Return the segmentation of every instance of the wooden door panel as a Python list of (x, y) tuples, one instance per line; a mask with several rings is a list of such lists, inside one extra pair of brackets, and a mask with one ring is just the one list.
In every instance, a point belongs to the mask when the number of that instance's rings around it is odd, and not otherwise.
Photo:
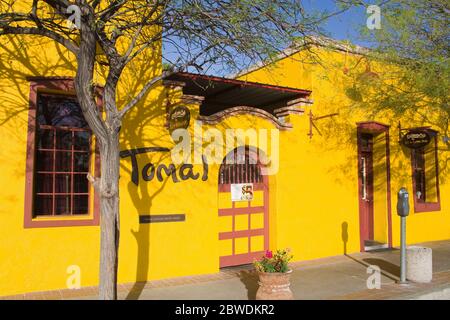
[[(221, 167), (219, 177), (219, 207), (218, 211), (219, 221), (219, 256), (220, 267), (234, 266), (251, 263), (256, 259), (260, 258), (268, 248), (269, 241), (268, 238), (269, 229), (268, 208), (268, 198), (269, 200), (267, 177), (261, 175), (261, 169), (258, 164), (250, 163), (248, 154), (246, 154), (245, 164), (235, 164), (237, 165), (223, 164)], [(253, 186), (253, 200), (231, 202), (231, 185), (234, 183), (251, 183)]]

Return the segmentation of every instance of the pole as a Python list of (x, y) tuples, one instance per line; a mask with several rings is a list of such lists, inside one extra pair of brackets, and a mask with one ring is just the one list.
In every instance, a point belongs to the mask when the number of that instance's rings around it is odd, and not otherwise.
[(400, 271), (400, 284), (405, 284), (406, 282), (406, 217), (402, 216), (404, 217), (401, 217), (401, 252)]
[(400, 230), (401, 236), (401, 240), (400, 247), (401, 245), (400, 260), (400, 279), (399, 283), (404, 285), (407, 284), (406, 279), (406, 218), (409, 214), (409, 195), (405, 187), (401, 187), (398, 193), (397, 213), (401, 218), (401, 225)]

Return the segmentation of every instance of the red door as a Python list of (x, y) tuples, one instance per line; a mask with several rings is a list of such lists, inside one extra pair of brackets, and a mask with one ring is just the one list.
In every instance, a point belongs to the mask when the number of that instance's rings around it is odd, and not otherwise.
[(360, 227), (361, 245), (362, 249), (367, 245), (374, 240), (374, 185), (373, 162), (373, 136), (370, 134), (360, 133), (358, 138), (359, 140), (359, 198), (360, 220)]
[[(267, 177), (261, 174), (261, 165), (257, 160), (257, 155), (247, 148), (240, 154), (236, 148), (233, 152), (236, 159), (240, 156), (245, 158), (235, 164), (222, 163), (219, 175), (219, 235), (220, 267), (234, 266), (252, 263), (255, 259), (259, 259), (269, 247), (269, 232), (268, 199), (269, 199)], [(253, 199), (249, 201), (232, 201), (231, 192), (231, 188), (233, 184), (251, 184), (253, 188)]]

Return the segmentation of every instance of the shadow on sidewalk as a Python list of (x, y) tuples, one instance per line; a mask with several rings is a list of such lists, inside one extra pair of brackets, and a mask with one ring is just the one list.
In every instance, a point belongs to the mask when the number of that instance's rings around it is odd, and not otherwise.
[[(362, 261), (355, 258), (347, 254), (347, 243), (349, 238), (348, 229), (348, 224), (345, 220), (341, 225), (341, 237), (343, 244), (343, 254), (347, 257), (360, 264), (366, 267), (366, 268), (372, 265), (378, 266), (381, 270), (381, 274), (390, 279), (395, 281), (399, 280), (400, 274), (400, 268), (399, 266), (385, 260), (378, 258), (366, 258), (362, 259)], [(389, 251), (394, 250), (390, 248)], [(381, 251), (385, 251), (384, 249)]]
[(379, 258), (367, 258), (363, 259), (363, 261), (370, 265), (375, 265), (377, 266), (383, 271), (398, 278), (400, 277), (400, 268), (399, 266)]
[(239, 272), (239, 277), (241, 281), (245, 286), (247, 290), (247, 296), (249, 300), (255, 300), (256, 298), (256, 292), (259, 286), (258, 283), (258, 274), (252, 270), (244, 270)]
[(378, 266), (380, 268), (381, 272), (382, 275), (394, 281), (398, 281), (400, 276), (400, 267), (397, 265), (391, 263), (382, 259), (376, 258), (367, 258), (360, 260), (357, 259), (347, 254), (345, 254), (345, 256), (354, 261), (366, 267), (366, 268), (372, 265)]

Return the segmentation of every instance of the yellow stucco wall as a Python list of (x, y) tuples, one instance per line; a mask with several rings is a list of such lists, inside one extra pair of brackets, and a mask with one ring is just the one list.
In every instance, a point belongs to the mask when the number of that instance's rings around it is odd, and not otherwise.
[[(294, 129), (280, 132), (280, 162), (278, 174), (269, 177), (270, 249), (291, 247), (295, 261), (342, 254), (345, 246), (348, 253), (359, 251), (359, 227), (356, 142), (356, 121), (376, 120), (391, 125), (391, 154), (393, 221), (393, 245), (399, 245), (399, 220), (395, 214), (396, 190), (404, 184), (411, 190), (409, 155), (401, 152), (396, 139), (398, 118), (390, 119), (388, 115), (375, 119), (368, 118), (365, 110), (348, 110), (349, 100), (344, 93), (345, 78), (339, 70), (316, 67), (291, 58), (276, 63), (279, 68), (267, 68), (253, 72), (245, 77), (250, 80), (313, 90), (314, 106), (306, 108), (304, 115), (290, 115), (289, 119)], [(1, 178), (0, 213), (0, 295), (65, 288), (68, 275), (67, 266), (78, 265), (81, 269), (81, 286), (97, 285), (99, 258), (99, 226), (39, 228), (24, 229), (23, 224), (29, 82), (25, 80), (25, 76), (74, 76), (73, 57), (50, 42), (27, 37), (26, 45), (15, 36), (8, 41), (0, 41), (1, 66), (0, 83), (0, 134), (3, 143), (0, 149)], [(137, 187), (130, 180), (131, 162), (129, 157), (121, 160), (120, 194), (121, 198), (121, 237), (119, 257), (119, 283), (206, 273), (214, 273), (219, 271), (218, 164), (209, 164), (208, 181), (192, 180), (175, 183), (169, 178), (162, 182), (155, 180), (144, 182), (141, 177)], [(157, 146), (171, 148), (175, 145), (164, 126), (167, 98), (177, 101), (177, 93), (158, 87), (149, 94), (140, 106), (127, 115), (121, 131), (121, 150)], [(412, 212), (408, 220), (408, 243), (450, 238), (449, 183), (441, 181), (441, 211), (416, 214)], [(159, 54), (157, 49), (153, 57), (148, 57), (128, 70), (120, 84), (119, 98), (121, 102), (138, 90), (145, 80), (160, 71)], [(272, 122), (250, 115), (240, 115), (227, 118), (214, 126), (204, 126), (204, 130), (213, 127), (223, 131), (228, 128), (255, 128), (276, 129)], [(149, 214), (186, 214), (186, 222), (139, 224), (138, 215)], [(339, 116), (316, 122), (322, 136), (316, 130), (312, 139), (308, 138), (309, 120), (307, 114), (310, 109), (318, 116), (338, 112)], [(137, 156), (140, 171), (147, 162), (168, 164), (172, 161), (167, 154), (147, 154)], [(377, 191), (376, 213), (383, 215), (385, 191), (381, 186)], [(325, 53), (325, 58), (336, 60), (345, 59), (342, 53)], [(191, 108), (191, 132), (199, 107), (193, 104)], [(376, 233), (386, 238), (385, 222)], [(102, 84), (103, 72), (99, 70), (96, 81)], [(202, 165), (194, 165), (194, 171), (202, 173)], [(449, 172), (443, 171), (440, 179), (444, 181)], [(448, 156), (443, 149), (440, 153), (441, 159)]]
[[(278, 212), (296, 212), (291, 218), (298, 223), (295, 229), (289, 219), (280, 219), (277, 223), (285, 223), (284, 234), (286, 241), (281, 243), (278, 236), (278, 245), (282, 247), (287, 245), (295, 239), (302, 244), (298, 248), (296, 259), (317, 257), (341, 253), (342, 242), (339, 231), (341, 222), (348, 222), (348, 252), (358, 251), (359, 232), (357, 168), (356, 122), (376, 121), (390, 126), (390, 161), (391, 171), (392, 231), (393, 245), (398, 246), (400, 240), (399, 219), (396, 213), (397, 191), (404, 185), (412, 195), (412, 188), (410, 151), (398, 143), (398, 124), (400, 120), (403, 128), (429, 126), (438, 131), (438, 151), (440, 176), (441, 211), (415, 213), (411, 197), (411, 211), (406, 224), (408, 229), (407, 242), (412, 243), (446, 239), (450, 239), (450, 211), (448, 193), (450, 189), (448, 178), (450, 173), (446, 164), (449, 156), (448, 146), (443, 143), (442, 135), (447, 128), (437, 126), (439, 114), (425, 106), (419, 112), (428, 116), (428, 122), (413, 113), (397, 115), (391, 112), (374, 112), (374, 106), (368, 105), (356, 108), (347, 91), (354, 79), (343, 70), (363, 73), (366, 69), (382, 73), (389, 68), (376, 62), (368, 62), (359, 55), (330, 49), (318, 48), (314, 51), (320, 58), (320, 63), (314, 63), (303, 51), (269, 65), (241, 75), (239, 79), (312, 90), (313, 105), (305, 110), (306, 114), (311, 110), (316, 117), (338, 112), (339, 116), (315, 121), (322, 135), (313, 128), (314, 136), (310, 141), (306, 136), (309, 125), (307, 116), (300, 116), (294, 126), (292, 141), (281, 139), (286, 145), (282, 152), (286, 157), (290, 157), (289, 164), (282, 163), (280, 173), (277, 177), (277, 191), (282, 191), (287, 200), (289, 196), (287, 184), (282, 186), (281, 179), (284, 173), (290, 177), (299, 171), (297, 178), (290, 181), (291, 188), (295, 189), (296, 203), (279, 201)], [(375, 144), (381, 144), (381, 153), (374, 154), (374, 162), (379, 162), (375, 172), (381, 172), (375, 178), (374, 214), (378, 221), (375, 226), (375, 237), (386, 238), (386, 186), (382, 166), (387, 165), (380, 155), (385, 152), (383, 142), (379, 141)], [(298, 230), (305, 230), (306, 236), (301, 240), (302, 233)], [(288, 165), (293, 169), (284, 171)], [(298, 179), (299, 183), (292, 182)]]

